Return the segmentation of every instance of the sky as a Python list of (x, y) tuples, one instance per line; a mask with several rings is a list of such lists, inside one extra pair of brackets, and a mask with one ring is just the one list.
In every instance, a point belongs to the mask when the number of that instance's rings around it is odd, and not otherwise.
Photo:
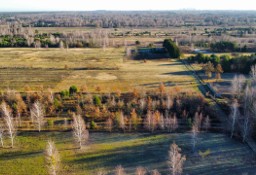
[(191, 10), (256, 10), (256, 0), (0, 0), (0, 11), (81, 11), (104, 10), (184, 10), (182, 9)]

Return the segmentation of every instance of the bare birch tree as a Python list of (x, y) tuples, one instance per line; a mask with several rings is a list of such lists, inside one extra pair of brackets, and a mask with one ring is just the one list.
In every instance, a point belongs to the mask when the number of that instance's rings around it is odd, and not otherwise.
[(112, 132), (113, 126), (113, 120), (110, 118), (108, 118), (105, 125), (107, 131)]
[(242, 129), (242, 136), (243, 142), (245, 142), (249, 135), (251, 127), (250, 125), (251, 125), (249, 116), (245, 115), (243, 120)]
[(163, 114), (161, 114), (160, 117), (158, 125), (160, 125), (158, 127), (162, 130), (166, 129), (165, 128), (165, 120)]
[(54, 142), (52, 141), (48, 141), (47, 144), (45, 152), (45, 156), (46, 166), (47, 166), (49, 175), (57, 175), (58, 169), (59, 171), (60, 163), (60, 158), (59, 153), (56, 147)]
[(206, 115), (208, 116), (204, 119), (203, 126), (204, 130), (205, 128), (205, 131), (208, 131), (211, 126), (211, 121), (209, 115)]
[(123, 113), (122, 110), (119, 114), (118, 112), (117, 120), (118, 128), (122, 130), (123, 131), (125, 131), (125, 118)]
[(194, 124), (193, 123), (191, 134), (191, 139), (192, 147), (192, 151), (195, 152), (196, 145), (198, 141), (198, 136), (199, 130), (198, 125)]
[(151, 174), (152, 175), (161, 175), (158, 171), (158, 169), (157, 171), (156, 169), (152, 171)]
[(250, 77), (251, 75), (252, 81), (254, 84), (256, 81), (256, 65), (252, 65), (254, 66), (251, 66)]
[(84, 144), (88, 141), (89, 137), (89, 133), (87, 129), (86, 128), (85, 122), (81, 116), (79, 115), (73, 114), (73, 121), (72, 125), (73, 131), (73, 135), (75, 140), (79, 145), (80, 150)]
[(146, 175), (147, 172), (145, 168), (141, 167), (137, 167), (136, 170), (135, 175)]
[(15, 122), (12, 114), (11, 111), (10, 107), (4, 102), (1, 105), (1, 109), (4, 121), (5, 121), (6, 127), (7, 132), (9, 137), (11, 141), (11, 146), (13, 149), (14, 145), (14, 140), (16, 136), (17, 129), (17, 125), (16, 127)]
[(41, 130), (41, 129), (45, 122), (44, 117), (45, 117), (44, 106), (38, 101), (37, 101), (32, 105), (32, 109), (31, 107), (30, 111), (32, 122), (32, 124), (33, 122), (35, 126), (37, 126), (39, 133)]
[(173, 105), (173, 102), (170, 96), (168, 94), (166, 101), (166, 107), (169, 111)]
[(170, 147), (169, 154), (169, 158), (168, 162), (170, 169), (172, 175), (181, 175), (183, 171), (183, 165), (186, 159), (187, 158), (180, 153), (181, 152), (181, 148), (179, 148), (177, 144), (173, 143)]
[(144, 128), (149, 131), (151, 131), (152, 123), (152, 115), (151, 111), (148, 111), (144, 120)]
[(230, 120), (231, 127), (230, 129), (231, 133), (230, 137), (232, 138), (234, 134), (235, 130), (236, 123), (239, 116), (238, 104), (236, 100), (235, 100), (232, 105), (231, 110), (230, 118), (231, 122)]
[(4, 136), (4, 128), (0, 122), (0, 139), (2, 149), (4, 146), (4, 140), (3, 142)]
[(171, 119), (171, 123), (170, 127), (171, 125), (171, 130), (174, 131), (178, 128), (178, 121), (175, 113)]
[(118, 165), (115, 169), (115, 175), (125, 175), (126, 174), (124, 168), (120, 165)]
[(245, 77), (242, 75), (235, 75), (235, 76), (232, 81), (231, 91), (234, 96), (236, 96), (240, 97), (241, 91), (242, 93), (242, 88), (244, 84), (245, 80)]

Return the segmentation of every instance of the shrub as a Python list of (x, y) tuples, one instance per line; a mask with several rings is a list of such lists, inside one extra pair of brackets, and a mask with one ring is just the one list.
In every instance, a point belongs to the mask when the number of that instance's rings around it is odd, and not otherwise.
[(90, 124), (90, 129), (96, 129), (97, 128), (97, 124), (93, 121), (91, 121)]
[(69, 91), (65, 90), (60, 92), (61, 97), (68, 97), (69, 95)]
[(54, 98), (54, 104), (55, 108), (58, 108), (62, 106), (61, 101), (60, 101), (56, 98)]
[(54, 125), (54, 120), (50, 119), (48, 121), (47, 119), (47, 124), (49, 128), (52, 128)]
[(73, 87), (72, 85), (69, 89), (69, 93), (71, 96), (77, 93), (78, 91), (77, 87), (73, 85)]
[(137, 40), (135, 43), (136, 45), (140, 45), (140, 41)]
[(101, 100), (100, 97), (95, 95), (93, 98), (93, 101), (96, 106), (101, 106), (102, 102), (101, 104)]

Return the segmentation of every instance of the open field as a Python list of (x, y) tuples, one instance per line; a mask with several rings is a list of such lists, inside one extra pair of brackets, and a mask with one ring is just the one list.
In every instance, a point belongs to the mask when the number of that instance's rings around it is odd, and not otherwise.
[(124, 57), (124, 48), (109, 48), (104, 51), (101, 49), (92, 49), (69, 49), (68, 51), (60, 49), (0, 49), (0, 71), (1, 89), (12, 88), (22, 91), (25, 86), (30, 86), (32, 90), (36, 89), (41, 86), (52, 88), (55, 91), (66, 89), (72, 85), (76, 85), (79, 87), (87, 84), (88, 90), (93, 91), (99, 86), (103, 91), (113, 91), (117, 90), (126, 91), (130, 90), (136, 87), (149, 89), (158, 87), (161, 82), (165, 83), (168, 86), (184, 86), (194, 88), (196, 85), (193, 78), (189, 74), (181, 63), (176, 60), (164, 60), (148, 61), (145, 63), (142, 61), (126, 60)]
[(72, 143), (71, 134), (67, 132), (37, 133), (31, 132), (23, 132), (18, 136), (16, 149), (11, 150), (5, 149), (0, 150), (0, 175), (22, 175), (26, 174), (35, 175), (42, 175), (46, 174), (46, 168), (44, 165), (44, 157), (43, 153), (47, 139), (51, 138), (55, 141), (60, 152), (62, 161), (62, 165), (60, 174), (64, 175), (67, 174), (87, 175), (94, 174), (99, 170), (105, 170), (111, 174), (116, 166), (120, 164), (125, 168), (128, 174), (133, 174), (137, 166), (143, 166), (149, 170), (158, 169), (164, 175), (168, 174), (168, 169), (167, 160), (169, 145), (175, 141), (182, 149), (182, 153), (187, 156), (185, 167), (184, 174), (197, 175), (212, 175), (229, 173), (235, 175), (240, 175), (243, 173), (248, 173), (248, 175), (255, 173), (255, 159), (251, 150), (245, 145), (237, 141), (231, 139), (222, 134), (205, 133), (199, 134), (200, 141), (197, 147), (197, 151), (203, 151), (210, 150), (210, 154), (206, 157), (202, 159), (197, 153), (191, 154), (190, 137), (188, 133), (180, 134), (157, 134), (155, 135), (143, 133), (137, 134), (126, 134), (92, 133), (89, 145), (80, 152)]

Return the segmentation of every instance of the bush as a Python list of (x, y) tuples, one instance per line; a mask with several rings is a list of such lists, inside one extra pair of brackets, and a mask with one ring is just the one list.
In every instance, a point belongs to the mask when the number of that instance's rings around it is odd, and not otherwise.
[(91, 121), (90, 124), (90, 129), (96, 129), (97, 128), (97, 124), (93, 121)]
[(101, 100), (99, 96), (94, 96), (93, 99), (94, 104), (97, 106), (101, 106), (102, 102), (101, 104)]
[(69, 97), (69, 91), (67, 90), (62, 91), (60, 93), (61, 97)]
[(140, 45), (141, 44), (140, 41), (137, 40), (135, 43), (136, 45)]
[(47, 124), (49, 128), (53, 128), (54, 124), (54, 120), (50, 119), (48, 121), (47, 119)]
[(55, 108), (60, 108), (62, 106), (61, 101), (57, 100), (59, 99), (54, 98), (54, 104)]
[(77, 93), (78, 91), (77, 87), (73, 85), (73, 87), (72, 85), (69, 89), (69, 92), (70, 96), (71, 96)]

